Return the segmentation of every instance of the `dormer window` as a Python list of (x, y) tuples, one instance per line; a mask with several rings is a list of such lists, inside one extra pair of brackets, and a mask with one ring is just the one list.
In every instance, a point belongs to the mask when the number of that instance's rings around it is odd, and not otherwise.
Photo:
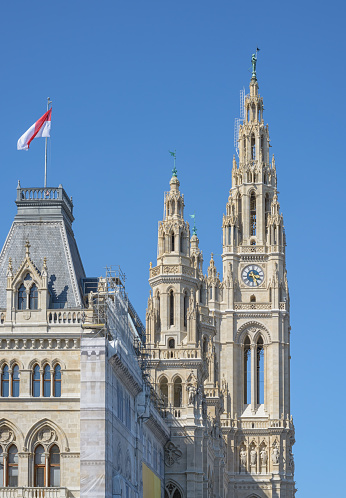
[(18, 310), (25, 310), (26, 308), (27, 295), (25, 286), (23, 284), (19, 287), (18, 292)]

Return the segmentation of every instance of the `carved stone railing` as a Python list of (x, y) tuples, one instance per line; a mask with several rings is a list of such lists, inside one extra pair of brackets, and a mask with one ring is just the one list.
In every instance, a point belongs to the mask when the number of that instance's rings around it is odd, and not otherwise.
[(272, 304), (270, 303), (245, 303), (237, 302), (235, 303), (234, 304), (234, 309), (237, 310), (268, 310), (272, 309)]
[(220, 395), (218, 386), (213, 388), (204, 388), (204, 394), (206, 398), (218, 398)]
[(52, 310), (48, 310), (47, 313), (47, 320), (50, 324), (67, 323), (82, 323), (82, 313), (78, 311), (64, 311)]
[(56, 187), (51, 187), (41, 188), (37, 187), (31, 188), (21, 188), (20, 185), (17, 189), (17, 202), (24, 201), (52, 201), (61, 200), (65, 202), (72, 213), (73, 203), (68, 197), (62, 186)]
[(201, 359), (201, 353), (200, 349), (195, 348), (191, 349), (171, 349), (165, 350), (156, 348), (149, 351), (149, 358), (153, 360), (182, 359)]
[(265, 246), (253, 245), (249, 245), (251, 246), (239, 246), (239, 253), (266, 253), (267, 251), (267, 247)]
[(288, 428), (293, 428), (293, 421), (289, 419), (278, 419), (256, 420), (257, 419), (252, 420), (248, 420), (244, 421), (245, 420), (227, 418), (225, 419), (221, 419), (221, 427), (226, 427), (241, 429), (262, 429), (283, 428), (281, 429)]
[(279, 305), (279, 309), (282, 310), (286, 310), (287, 312), (287, 302), (280, 302)]
[(150, 269), (150, 278), (152, 278), (161, 274), (164, 275), (172, 274), (174, 275), (181, 274), (189, 276), (195, 278), (197, 278), (196, 269), (185, 265), (162, 265), (151, 268)]
[(18, 487), (14, 488), (6, 487), (0, 487), (0, 498), (68, 498), (68, 492), (67, 488), (47, 487)]
[(163, 418), (166, 419), (171, 417), (180, 418), (184, 415), (186, 414), (186, 407), (175, 407), (171, 405), (164, 407), (161, 413), (162, 413)]

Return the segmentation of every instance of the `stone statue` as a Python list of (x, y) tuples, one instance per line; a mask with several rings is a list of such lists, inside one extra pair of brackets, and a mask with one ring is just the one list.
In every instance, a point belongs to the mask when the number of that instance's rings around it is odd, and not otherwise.
[(252, 54), (251, 60), (252, 64), (252, 77), (255, 78), (256, 78), (256, 68), (257, 60), (257, 56), (256, 54)]
[(256, 447), (252, 447), (251, 451), (250, 452), (250, 459), (251, 465), (256, 465), (257, 458), (257, 454), (255, 448)]
[(267, 453), (266, 449), (264, 448), (263, 448), (260, 453), (261, 461), (263, 466), (266, 465), (268, 456)]
[(279, 462), (279, 451), (277, 447), (275, 446), (274, 445), (272, 452), (272, 460), (273, 464), (277, 465)]
[(244, 447), (240, 450), (240, 461), (242, 466), (245, 467), (246, 467), (246, 451)]
[(191, 384), (187, 387), (188, 391), (188, 404), (190, 405), (194, 405), (195, 397), (197, 393), (197, 390), (195, 385)]

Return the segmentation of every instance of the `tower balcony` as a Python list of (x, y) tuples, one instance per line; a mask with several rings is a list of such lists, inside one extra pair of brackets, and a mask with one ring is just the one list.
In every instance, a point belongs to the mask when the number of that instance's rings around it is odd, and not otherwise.
[(9, 487), (0, 487), (0, 498), (68, 498), (68, 492), (67, 488), (57, 487), (17, 487), (13, 488)]

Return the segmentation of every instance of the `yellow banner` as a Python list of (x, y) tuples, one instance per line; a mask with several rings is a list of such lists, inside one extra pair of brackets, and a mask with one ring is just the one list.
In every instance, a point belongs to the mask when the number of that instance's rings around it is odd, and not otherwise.
[(161, 498), (161, 480), (142, 462), (142, 469), (143, 491), (143, 498)]

